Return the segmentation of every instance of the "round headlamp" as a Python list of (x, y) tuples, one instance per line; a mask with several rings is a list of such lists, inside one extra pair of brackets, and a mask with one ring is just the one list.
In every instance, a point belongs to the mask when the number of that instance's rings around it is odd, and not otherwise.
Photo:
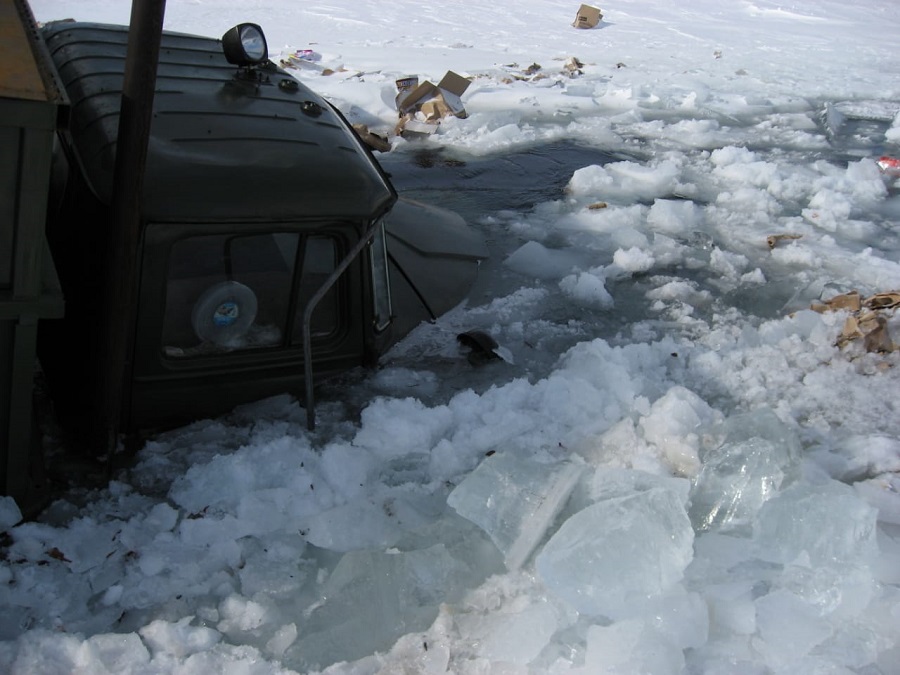
[(268, 60), (268, 46), (263, 32), (259, 25), (251, 23), (244, 23), (235, 26), (225, 33), (222, 38), (223, 51), (228, 62), (240, 66), (246, 66), (257, 65)]

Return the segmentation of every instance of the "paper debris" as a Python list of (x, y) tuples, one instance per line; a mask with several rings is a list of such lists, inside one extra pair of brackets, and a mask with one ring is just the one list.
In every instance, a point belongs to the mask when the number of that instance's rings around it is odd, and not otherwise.
[(851, 292), (835, 296), (826, 301), (819, 303), (814, 303), (811, 308), (820, 313), (827, 311), (834, 311), (842, 309), (846, 309), (856, 313), (862, 308), (862, 300), (860, 295), (856, 290)]
[(279, 61), (279, 65), (286, 70), (311, 71), (324, 76), (331, 75), (337, 72), (346, 72), (346, 69), (341, 66), (334, 68), (324, 66), (320, 63), (322, 58), (320, 54), (311, 49), (298, 49), (296, 50), (286, 49), (281, 52)]
[(865, 299), (863, 304), (870, 309), (892, 309), (900, 306), (900, 292), (886, 292), (876, 294)]
[(564, 68), (572, 78), (583, 74), (584, 63), (575, 57), (570, 57), (565, 61)]
[(517, 81), (524, 81), (535, 82), (547, 79), (555, 74), (574, 78), (584, 74), (585, 62), (574, 56), (556, 59), (564, 61), (562, 69), (555, 73), (543, 68), (539, 63), (533, 63), (524, 69), (516, 63), (507, 64), (503, 66), (503, 70), (508, 74), (499, 81), (508, 84)]
[(381, 152), (388, 152), (391, 148), (390, 142), (384, 137), (374, 133), (365, 124), (357, 123), (352, 126), (364, 143), (374, 150)]
[(895, 347), (889, 334), (887, 326), (887, 321), (884, 317), (873, 312), (865, 312), (858, 316), (854, 315), (847, 318), (836, 345), (843, 348), (852, 341), (862, 339), (864, 348), (868, 352), (888, 353), (894, 351)]
[(861, 340), (864, 348), (867, 352), (885, 353), (896, 351), (899, 347), (894, 344), (889, 333), (887, 319), (884, 315), (884, 310), (893, 310), (900, 305), (900, 291), (878, 293), (863, 299), (857, 291), (838, 295), (820, 303), (814, 303), (811, 308), (820, 313), (828, 311), (848, 310), (852, 313), (848, 317), (836, 342), (837, 346), (842, 348), (855, 341)]
[(789, 240), (794, 240), (802, 238), (802, 235), (796, 234), (778, 234), (776, 235), (769, 235), (767, 238), (767, 244), (770, 250), (774, 249), (778, 244), (779, 242)]

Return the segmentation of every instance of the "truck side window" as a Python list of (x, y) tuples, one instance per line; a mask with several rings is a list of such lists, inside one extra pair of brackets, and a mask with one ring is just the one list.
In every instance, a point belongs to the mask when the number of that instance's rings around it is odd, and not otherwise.
[[(303, 256), (303, 272), (301, 280), (298, 306), (293, 324), (292, 337), (292, 344), (302, 344), (302, 323), (304, 310), (308, 302), (333, 272), (337, 265), (338, 250), (334, 239), (326, 236), (310, 236), (306, 240)], [(338, 281), (326, 294), (313, 312), (311, 326), (311, 338), (321, 338), (332, 334), (338, 329), (339, 321)]]
[(296, 233), (267, 233), (256, 235), (211, 235), (190, 237), (178, 241), (172, 246), (169, 262), (162, 342), (165, 354), (173, 359), (276, 346), (283, 343), (287, 322), (297, 249), (301, 237)]

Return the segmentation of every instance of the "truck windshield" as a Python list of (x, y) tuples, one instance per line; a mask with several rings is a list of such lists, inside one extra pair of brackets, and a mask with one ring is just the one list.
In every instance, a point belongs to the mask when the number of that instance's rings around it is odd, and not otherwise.
[[(171, 358), (185, 358), (284, 346), (299, 340), (298, 321), (306, 302), (336, 267), (336, 244), (333, 238), (321, 235), (305, 236), (294, 232), (243, 235), (221, 234), (188, 237), (173, 243), (169, 260), (162, 342), (164, 354)], [(333, 333), (338, 325), (338, 292), (335, 286), (323, 299), (313, 316), (312, 336), (319, 337)]]

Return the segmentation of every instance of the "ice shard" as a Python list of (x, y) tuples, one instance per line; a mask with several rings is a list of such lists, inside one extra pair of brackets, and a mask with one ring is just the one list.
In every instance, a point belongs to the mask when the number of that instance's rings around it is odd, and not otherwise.
[(583, 471), (583, 467), (567, 461), (548, 463), (518, 457), (510, 453), (498, 453), (485, 459), (448, 497), (448, 504), (462, 516), (479, 526), (487, 533), (503, 554), (508, 570), (519, 569), (540, 542), (569, 497)]

